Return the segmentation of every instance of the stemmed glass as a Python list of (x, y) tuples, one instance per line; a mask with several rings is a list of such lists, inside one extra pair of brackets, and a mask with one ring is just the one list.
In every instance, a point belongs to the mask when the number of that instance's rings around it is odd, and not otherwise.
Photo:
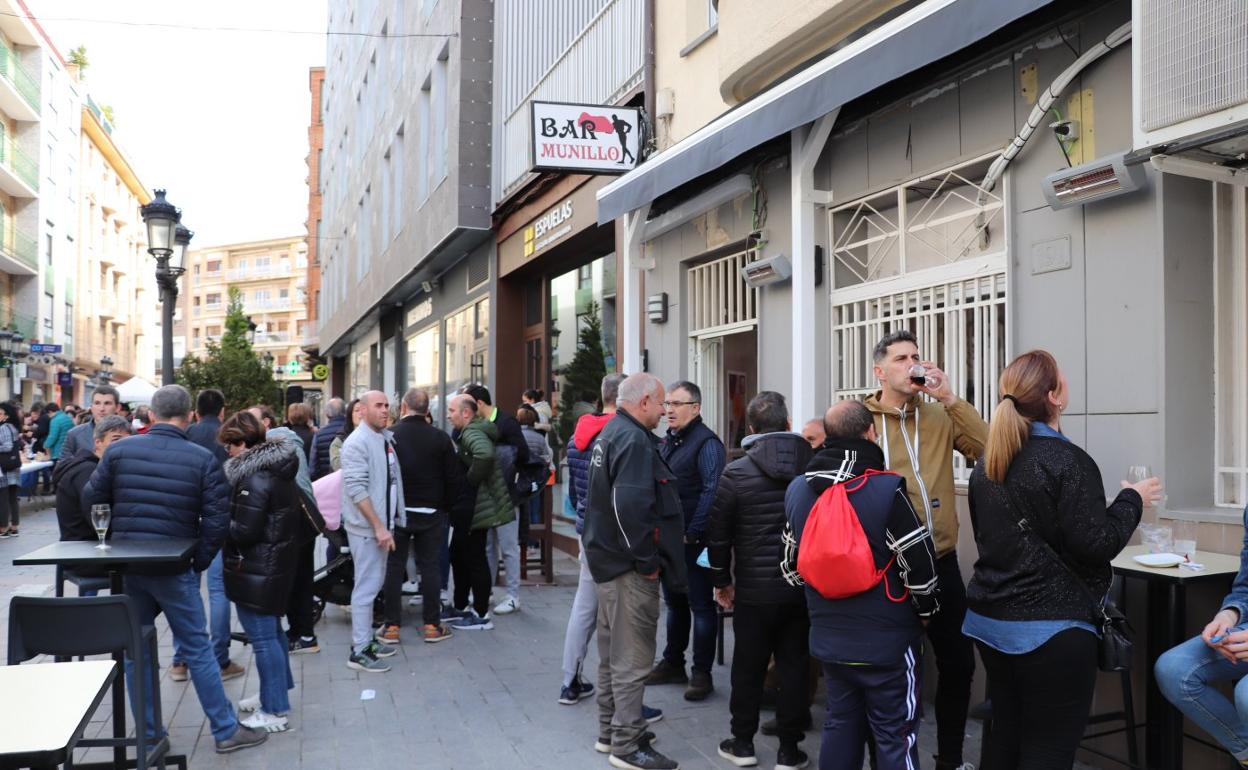
[(107, 504), (97, 504), (92, 506), (91, 511), (91, 520), (100, 542), (96, 549), (107, 550), (112, 547), (105, 543), (105, 538), (110, 524), (111, 516), (111, 507)]

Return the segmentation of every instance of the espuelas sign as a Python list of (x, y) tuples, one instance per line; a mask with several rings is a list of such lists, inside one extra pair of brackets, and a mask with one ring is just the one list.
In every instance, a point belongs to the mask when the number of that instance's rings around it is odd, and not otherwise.
[(640, 111), (636, 108), (544, 102), (536, 102), (532, 103), (532, 169), (539, 171), (553, 170), (598, 173), (624, 173), (636, 167), (640, 151)]

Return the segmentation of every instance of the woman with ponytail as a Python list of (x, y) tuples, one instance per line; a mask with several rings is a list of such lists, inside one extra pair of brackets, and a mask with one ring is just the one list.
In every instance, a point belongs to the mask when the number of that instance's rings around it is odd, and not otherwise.
[(1127, 485), (1107, 507), (1101, 474), (1090, 456), (1061, 433), (1061, 417), (1069, 402), (1068, 384), (1052, 355), (1040, 349), (1020, 355), (1001, 373), (1001, 399), (994, 410), (984, 456), (971, 475), (969, 493), (971, 519), (979, 554), (967, 592), (969, 609), (962, 631), (975, 640), (988, 675), (988, 694), (993, 706), (993, 728), (982, 765), (1003, 770), (1015, 768), (1069, 770), (1089, 714), (1097, 670), (1097, 637), (1101, 614), (1094, 597), (1106, 597), (1112, 576), (1109, 562), (1123, 549), (1137, 526), (1144, 506), (1160, 499), (1162, 485), (1155, 478)]

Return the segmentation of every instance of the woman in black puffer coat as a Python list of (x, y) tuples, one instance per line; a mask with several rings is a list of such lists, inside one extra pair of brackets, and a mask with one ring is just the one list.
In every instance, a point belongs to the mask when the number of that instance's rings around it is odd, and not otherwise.
[(243, 411), (232, 415), (222, 426), (218, 437), (231, 456), (223, 468), (232, 489), (229, 530), (224, 547), (224, 583), (227, 597), (236, 605), (237, 613), (253, 647), (260, 680), (260, 693), (240, 702), (238, 710), (256, 712), (242, 722), (249, 727), (275, 733), (288, 729), (289, 691), (294, 685), (289, 663), (288, 643), (281, 622), (295, 576), (300, 518), (303, 514), (296, 480), (298, 462), (296, 445), (286, 441), (266, 441), (264, 426), (251, 412)]

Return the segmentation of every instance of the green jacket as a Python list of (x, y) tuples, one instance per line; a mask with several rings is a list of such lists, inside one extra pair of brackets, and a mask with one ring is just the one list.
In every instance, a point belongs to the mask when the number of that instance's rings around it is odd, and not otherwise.
[(498, 427), (493, 423), (478, 416), (462, 429), (458, 441), (459, 458), (467, 467), (466, 475), (469, 483), (477, 491), (471, 527), (475, 530), (496, 527), (511, 522), (515, 517), (515, 509), (496, 458), (496, 443), (499, 437)]

